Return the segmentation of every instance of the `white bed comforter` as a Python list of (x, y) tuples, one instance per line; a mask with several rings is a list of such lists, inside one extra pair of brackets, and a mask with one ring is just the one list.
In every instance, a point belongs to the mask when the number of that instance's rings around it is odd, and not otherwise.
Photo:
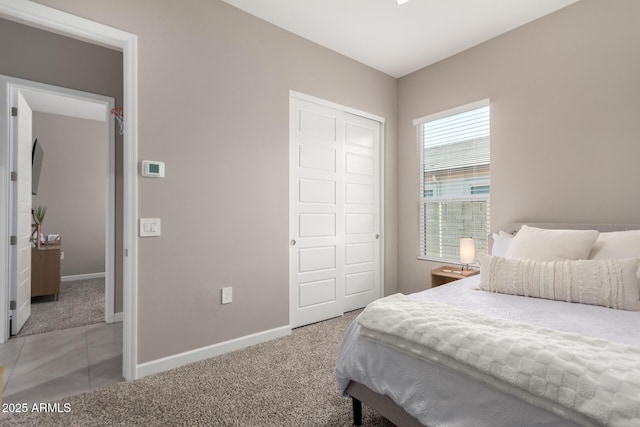
[[(398, 351), (389, 346), (363, 338), (360, 334), (361, 327), (358, 321), (354, 321), (346, 333), (337, 359), (336, 376), (338, 391), (344, 395), (349, 381), (356, 381), (376, 392), (387, 396), (424, 424), (431, 426), (464, 427), (474, 426), (509, 427), (516, 425), (523, 427), (594, 425), (600, 424), (587, 418), (568, 420), (566, 410), (556, 403), (552, 409), (543, 409), (520, 398), (507, 391), (500, 390), (481, 380), (433, 361), (418, 358), (405, 352)], [(408, 296), (410, 298), (441, 303), (498, 319), (510, 320), (633, 346), (640, 346), (640, 313), (586, 305), (492, 293), (475, 290), (479, 281), (479, 275)]]
[(599, 424), (617, 426), (638, 426), (640, 422), (640, 347), (614, 343), (610, 341), (490, 317), (438, 303), (418, 300), (399, 294), (371, 303), (359, 318), (361, 336), (423, 359), (434, 361), (484, 381), (499, 389), (515, 387), (516, 391), (506, 390), (529, 402), (553, 411), (555, 404), (570, 410), (564, 415), (579, 422), (573, 411), (588, 417)]

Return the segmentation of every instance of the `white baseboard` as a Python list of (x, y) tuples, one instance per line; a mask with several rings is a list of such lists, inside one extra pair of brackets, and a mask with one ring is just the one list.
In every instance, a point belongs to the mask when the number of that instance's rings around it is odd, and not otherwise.
[(136, 374), (136, 378), (141, 378), (145, 376), (175, 368), (191, 363), (209, 358), (278, 338), (292, 334), (290, 325), (273, 329), (208, 346), (144, 363), (137, 365)]
[(101, 272), (100, 273), (96, 273), (82, 274), (74, 275), (62, 276), (60, 281), (64, 282), (80, 280), (85, 280), (101, 278), (105, 278), (105, 272)]
[(123, 312), (119, 312), (114, 314), (114, 323), (121, 322), (123, 322), (124, 315)]

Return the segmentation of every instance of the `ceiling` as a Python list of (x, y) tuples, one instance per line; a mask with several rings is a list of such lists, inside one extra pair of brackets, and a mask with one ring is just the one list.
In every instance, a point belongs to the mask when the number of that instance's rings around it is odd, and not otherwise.
[(398, 78), (453, 55), (571, 4), (578, 0), (412, 0), (400, 6), (396, 0), (224, 0), (225, 2), (271, 23), (392, 76)]
[(20, 89), (22, 93), (32, 110), (40, 112), (68, 116), (77, 118), (102, 121), (106, 121), (106, 108), (103, 104), (84, 100), (69, 96), (52, 93), (44, 91), (27, 89)]

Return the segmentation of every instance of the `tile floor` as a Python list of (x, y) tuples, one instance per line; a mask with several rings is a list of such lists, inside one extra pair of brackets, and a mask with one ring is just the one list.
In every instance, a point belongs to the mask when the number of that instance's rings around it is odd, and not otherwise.
[(6, 343), (0, 345), (0, 365), (4, 365), (2, 402), (13, 403), (37, 403), (53, 401), (92, 390), (117, 382), (122, 381), (122, 323), (107, 324), (103, 323), (36, 335), (11, 339)]

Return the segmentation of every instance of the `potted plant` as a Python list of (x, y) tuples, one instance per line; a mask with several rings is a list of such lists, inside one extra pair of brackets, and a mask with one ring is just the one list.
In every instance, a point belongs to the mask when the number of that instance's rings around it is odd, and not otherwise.
[(47, 211), (47, 205), (38, 205), (33, 211), (33, 218), (35, 223), (36, 233), (36, 247), (40, 248), (42, 244), (41, 232), (42, 234), (41, 226), (46, 215)]

